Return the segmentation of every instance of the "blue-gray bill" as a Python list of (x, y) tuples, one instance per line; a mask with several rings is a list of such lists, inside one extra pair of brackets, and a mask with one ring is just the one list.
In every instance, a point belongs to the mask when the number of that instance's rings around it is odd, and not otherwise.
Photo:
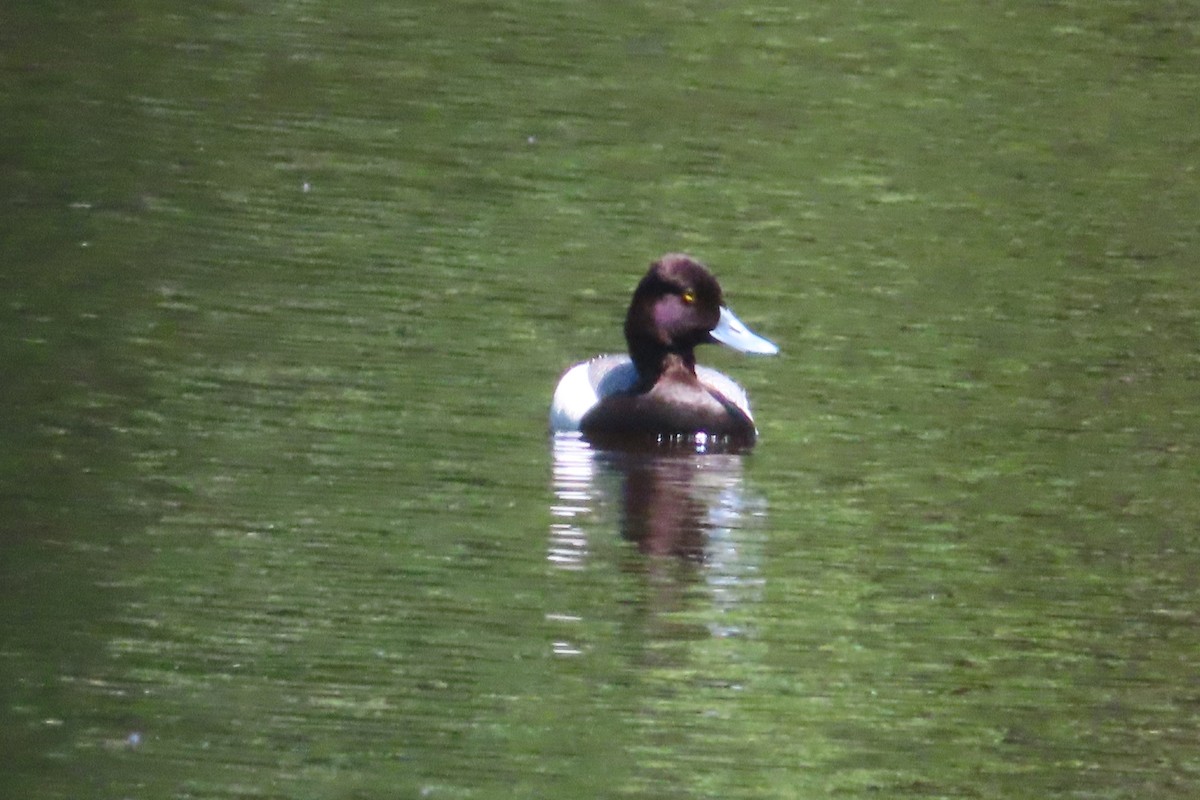
[(747, 327), (726, 306), (721, 306), (719, 323), (711, 332), (712, 337), (717, 341), (738, 351), (751, 354), (774, 355), (779, 352), (779, 348), (772, 342), (756, 334)]

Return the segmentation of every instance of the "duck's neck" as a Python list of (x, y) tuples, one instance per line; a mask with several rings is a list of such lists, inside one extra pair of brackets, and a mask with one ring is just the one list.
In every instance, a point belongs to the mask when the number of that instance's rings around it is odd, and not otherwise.
[(666, 350), (660, 347), (648, 348), (630, 347), (631, 356), (638, 373), (638, 391), (648, 391), (665, 375), (681, 378), (695, 378), (695, 360), (694, 351), (690, 349), (682, 352)]
[(639, 286), (626, 317), (624, 331), (629, 352), (638, 374), (637, 392), (649, 391), (663, 375), (672, 375), (682, 378), (695, 377), (695, 357), (693, 344), (671, 346), (654, 336), (648, 336), (643, 332), (660, 328), (660, 322), (655, 318), (653, 309), (645, 303), (638, 301), (638, 295), (647, 286), (648, 276)]

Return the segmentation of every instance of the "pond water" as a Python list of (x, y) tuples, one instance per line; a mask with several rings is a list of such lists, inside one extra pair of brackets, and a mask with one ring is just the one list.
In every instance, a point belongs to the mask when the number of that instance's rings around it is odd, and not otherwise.
[[(0, 8), (0, 402), (0, 795), (8, 797), (721, 797), (1195, 798), (1200, 792), (1200, 282), (1200, 5), (1188, 2), (787, 4), (690, 2), (594, 4), (495, 1), (471, 3), (107, 4), (54, 3)], [(668, 251), (688, 251), (714, 268), (737, 315), (783, 349), (773, 360), (702, 348), (699, 357), (747, 386), (761, 434), (753, 453), (611, 454), (547, 433), (546, 412), (557, 375), (586, 356), (620, 349), (623, 308), (648, 262)]]

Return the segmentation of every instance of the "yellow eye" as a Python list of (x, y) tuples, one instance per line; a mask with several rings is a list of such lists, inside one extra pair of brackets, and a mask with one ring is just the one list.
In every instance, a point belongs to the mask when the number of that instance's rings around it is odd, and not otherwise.
[(684, 303), (690, 305), (695, 302), (696, 297), (695, 292), (689, 289), (684, 291), (681, 296)]

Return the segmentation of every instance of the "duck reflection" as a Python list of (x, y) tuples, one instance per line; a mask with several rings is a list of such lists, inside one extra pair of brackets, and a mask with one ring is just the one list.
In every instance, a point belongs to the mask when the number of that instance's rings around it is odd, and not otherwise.
[[(635, 453), (613, 453), (608, 461), (622, 477), (622, 537), (636, 544), (641, 553), (660, 556), (671, 555), (698, 562), (703, 562), (705, 551), (705, 531), (707, 518), (704, 493), (697, 490), (696, 480), (704, 475), (698, 471), (702, 465), (692, 455), (646, 455)], [(740, 465), (734, 461), (722, 465), (727, 473), (740, 471)], [(712, 458), (736, 459), (736, 456), (713, 456)]]
[[(612, 521), (619, 525), (620, 535), (651, 559), (635, 564), (625, 561), (624, 566), (651, 574), (676, 573), (671, 563), (693, 566), (683, 572), (693, 580), (704, 580), (717, 608), (728, 608), (761, 590), (759, 554), (761, 542), (754, 534), (765, 518), (765, 501), (748, 494), (743, 480), (743, 454), (700, 452), (695, 447), (636, 451), (608, 451), (595, 449), (577, 435), (559, 434), (554, 441), (554, 497), (548, 559), (559, 568), (575, 570), (585, 568), (594, 548), (605, 546), (604, 536), (611, 536)], [(713, 630), (718, 635), (733, 633)]]

